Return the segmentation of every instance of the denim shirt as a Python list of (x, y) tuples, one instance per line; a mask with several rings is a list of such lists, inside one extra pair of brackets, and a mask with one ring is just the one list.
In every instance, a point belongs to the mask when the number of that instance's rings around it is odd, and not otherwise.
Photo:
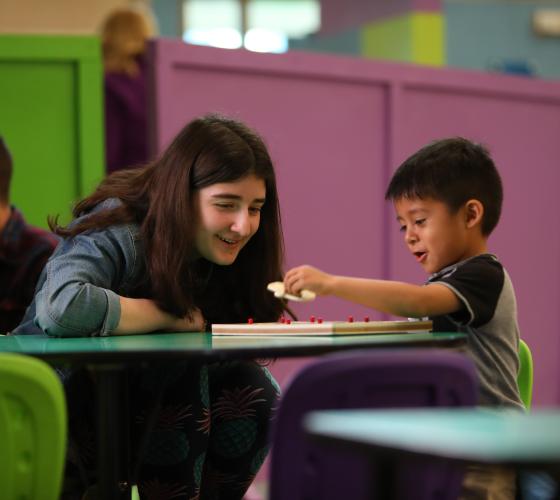
[[(44, 334), (57, 337), (107, 336), (117, 327), (121, 315), (119, 295), (132, 296), (146, 275), (143, 246), (140, 238), (138, 224), (123, 224), (85, 232), (61, 241), (40, 275), (33, 300), (26, 312), (21, 324), (11, 334)], [(121, 203), (119, 199), (109, 199), (97, 205), (91, 213), (116, 207)], [(87, 214), (75, 219), (74, 224), (82, 220)]]

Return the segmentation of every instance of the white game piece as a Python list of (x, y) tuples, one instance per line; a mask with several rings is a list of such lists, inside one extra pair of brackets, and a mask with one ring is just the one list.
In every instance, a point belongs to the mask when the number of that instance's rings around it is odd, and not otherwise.
[(313, 292), (305, 289), (301, 291), (299, 296), (291, 294), (285, 293), (285, 288), (283, 282), (277, 281), (268, 284), (267, 289), (272, 292), (273, 292), (275, 297), (294, 301), (303, 302), (314, 300), (317, 295)]

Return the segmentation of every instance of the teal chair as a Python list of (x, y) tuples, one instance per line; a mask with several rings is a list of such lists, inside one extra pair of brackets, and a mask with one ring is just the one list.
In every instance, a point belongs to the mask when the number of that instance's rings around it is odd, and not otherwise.
[(44, 362), (28, 356), (10, 353), (0, 353), (0, 497), (4, 500), (58, 500), (61, 491), (66, 449), (66, 422), (67, 416), (63, 389), (60, 381), (51, 367)]
[(530, 409), (532, 400), (533, 378), (533, 361), (531, 352), (526, 342), (520, 339), (519, 344), (519, 349), (518, 353), (519, 357), (519, 370), (517, 380), (518, 385), (521, 398), (527, 410)]

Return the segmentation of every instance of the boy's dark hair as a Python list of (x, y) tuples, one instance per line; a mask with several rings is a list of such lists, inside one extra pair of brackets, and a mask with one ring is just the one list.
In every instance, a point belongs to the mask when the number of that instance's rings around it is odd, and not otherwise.
[(0, 135), (0, 204), (7, 204), (9, 201), (9, 195), (12, 172), (12, 168), (13, 168), (11, 155), (2, 137)]
[(500, 217), (503, 195), (501, 178), (487, 149), (483, 146), (460, 137), (455, 137), (435, 141), (422, 148), (402, 163), (395, 172), (386, 191), (385, 198), (393, 201), (403, 198), (431, 198), (444, 202), (453, 214), (470, 199), (477, 199), (484, 205), (484, 211), (481, 228), (483, 235), (488, 236), (496, 226)]

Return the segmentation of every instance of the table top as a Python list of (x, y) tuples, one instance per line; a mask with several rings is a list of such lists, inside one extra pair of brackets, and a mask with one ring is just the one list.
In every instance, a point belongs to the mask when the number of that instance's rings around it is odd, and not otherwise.
[(0, 352), (16, 352), (31, 355), (49, 361), (73, 361), (104, 362), (173, 359), (220, 360), (229, 359), (308, 356), (343, 350), (363, 348), (434, 347), (452, 347), (464, 345), (466, 338), (464, 333), (412, 333), (332, 336), (296, 336), (284, 337), (267, 335), (230, 337), (213, 336), (209, 333), (189, 333), (157, 333), (141, 335), (68, 338), (57, 338), (35, 335), (0, 336)]
[(313, 412), (305, 420), (306, 431), (316, 438), (338, 444), (373, 451), (405, 452), (466, 462), (480, 462), (522, 467), (543, 466), (554, 464), (560, 465), (560, 409), (548, 409), (534, 410), (528, 413), (508, 409), (494, 410), (479, 408), (441, 409), (434, 408), (411, 410), (340, 410)]

